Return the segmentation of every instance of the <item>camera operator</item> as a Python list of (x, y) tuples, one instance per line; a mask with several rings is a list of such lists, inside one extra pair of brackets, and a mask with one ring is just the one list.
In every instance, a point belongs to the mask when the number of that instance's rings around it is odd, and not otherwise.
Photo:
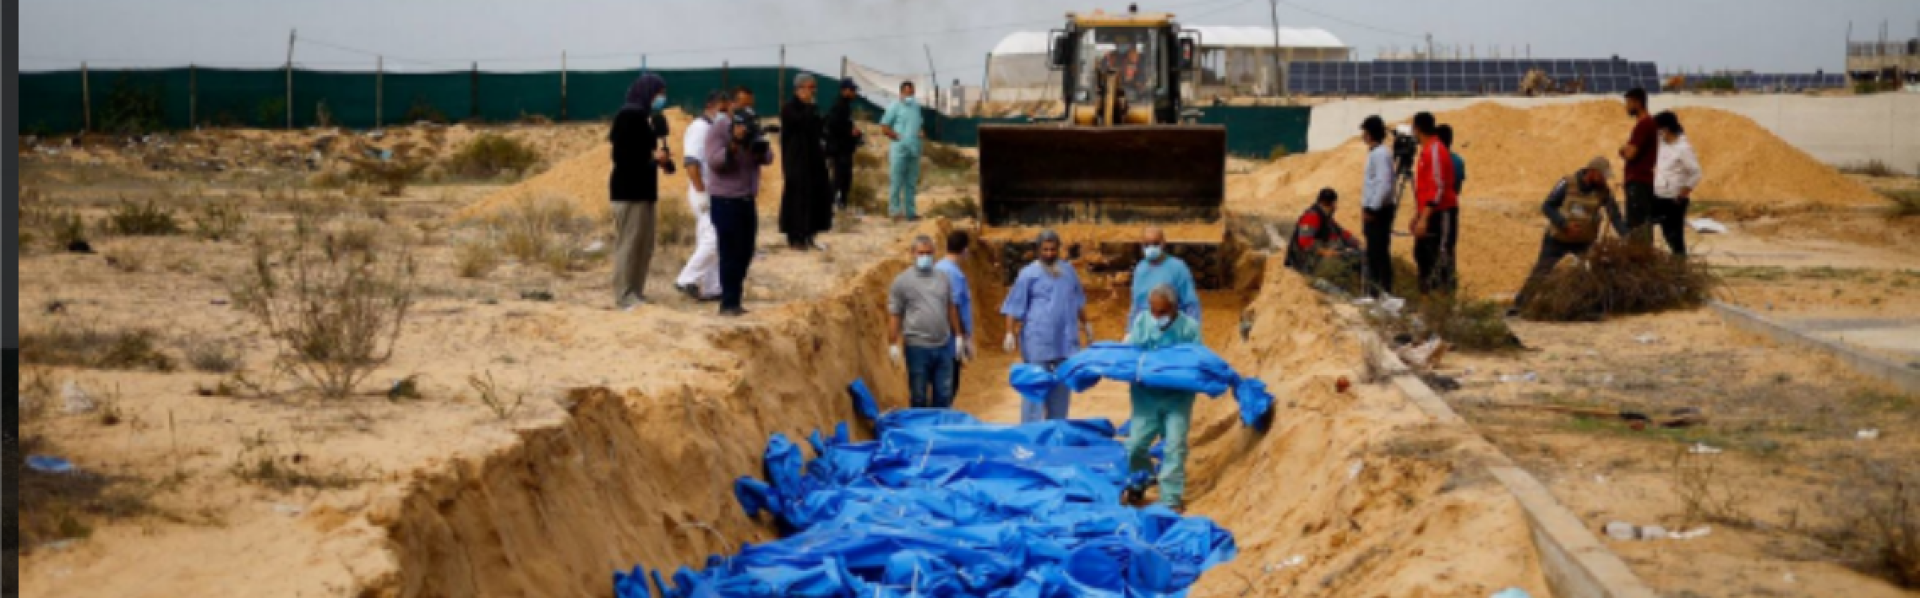
[(1437, 291), (1450, 291), (1453, 287), (1453, 278), (1448, 265), (1451, 260), (1446, 251), (1457, 231), (1458, 198), (1455, 185), (1455, 166), (1450, 152), (1439, 138), (1435, 118), (1431, 113), (1421, 112), (1414, 117), (1413, 126), (1420, 145), (1414, 176), (1416, 211), (1411, 228), (1416, 244), (1414, 254), (1420, 277), (1420, 287), (1423, 294)]
[(742, 307), (743, 284), (753, 255), (758, 220), (755, 198), (759, 189), (762, 168), (772, 163), (774, 156), (754, 113), (752, 91), (743, 86), (736, 89), (731, 110), (719, 116), (708, 133), (705, 162), (712, 175), (708, 190), (712, 198), (711, 217), (718, 236), (722, 294), (719, 314), (723, 316), (736, 317), (748, 314)]
[(1365, 259), (1368, 294), (1379, 299), (1393, 292), (1393, 272), (1390, 250), (1393, 225), (1397, 211), (1395, 155), (1388, 143), (1388, 131), (1381, 117), (1371, 116), (1362, 122), (1363, 139), (1368, 148), (1362, 195), (1363, 234), (1366, 251)]

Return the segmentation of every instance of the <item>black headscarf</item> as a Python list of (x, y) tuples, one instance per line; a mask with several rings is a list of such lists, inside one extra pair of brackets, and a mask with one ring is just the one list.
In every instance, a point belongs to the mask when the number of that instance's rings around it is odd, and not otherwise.
[(666, 85), (663, 79), (656, 74), (649, 72), (641, 75), (628, 89), (622, 111), (637, 111), (643, 114), (652, 114), (652, 100), (665, 89)]

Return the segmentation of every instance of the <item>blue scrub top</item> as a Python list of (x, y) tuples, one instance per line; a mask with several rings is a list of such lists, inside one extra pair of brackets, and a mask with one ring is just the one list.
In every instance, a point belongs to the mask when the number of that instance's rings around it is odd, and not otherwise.
[(1022, 269), (1003, 303), (1000, 313), (1023, 322), (1020, 341), (1024, 362), (1041, 364), (1064, 359), (1078, 352), (1080, 344), (1079, 314), (1086, 304), (1084, 290), (1072, 265), (1063, 259), (1056, 263), (1061, 274), (1057, 277), (1049, 276), (1045, 268), (1035, 261)]
[(951, 300), (958, 310), (960, 315), (963, 333), (971, 337), (974, 333), (974, 321), (971, 303), (971, 296), (967, 278), (963, 270), (951, 260), (942, 259), (936, 263), (935, 268), (949, 277), (950, 285), (952, 289)]
[(1158, 265), (1143, 259), (1135, 268), (1131, 290), (1132, 306), (1128, 316), (1128, 324), (1134, 322), (1140, 314), (1148, 311), (1150, 290), (1161, 284), (1171, 285), (1176, 294), (1177, 310), (1198, 322), (1202, 319), (1201, 304), (1190, 269), (1183, 261), (1176, 257), (1167, 256)]

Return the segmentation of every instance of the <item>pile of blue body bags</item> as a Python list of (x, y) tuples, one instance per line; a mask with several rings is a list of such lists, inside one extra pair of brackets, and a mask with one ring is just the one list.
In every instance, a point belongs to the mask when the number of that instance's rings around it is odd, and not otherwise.
[(870, 395), (855, 400), (863, 417), (873, 417), (877, 441), (853, 442), (843, 422), (829, 438), (815, 432), (808, 440), (816, 457), (806, 461), (799, 446), (780, 434), (772, 437), (766, 450), (765, 479), (741, 478), (734, 493), (749, 516), (770, 516), (783, 536), (776, 541), (742, 547), (736, 555), (710, 557), (703, 569), (682, 568), (668, 577), (639, 568), (614, 574), (615, 593), (621, 598), (777, 597), (958, 597), (1033, 598), (1182, 596), (1205, 570), (1232, 559), (1237, 552), (1231, 534), (1204, 517), (1184, 517), (1162, 507), (1134, 508), (1121, 505), (1120, 492), (1128, 472), (1125, 454), (1112, 423), (1101, 420), (1063, 420), (1013, 426), (985, 424), (964, 413), (944, 410), (904, 410), (878, 416)]

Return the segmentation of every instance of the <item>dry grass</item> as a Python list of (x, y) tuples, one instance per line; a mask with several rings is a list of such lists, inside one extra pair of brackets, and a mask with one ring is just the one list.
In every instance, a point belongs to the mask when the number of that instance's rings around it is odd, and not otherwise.
[(282, 249), (263, 244), (257, 247), (252, 267), (233, 288), (236, 306), (250, 314), (279, 348), (278, 368), (306, 381), (327, 397), (345, 397), (391, 356), (393, 348), (412, 305), (416, 287), (414, 261), (406, 247), (383, 257), (371, 252), (340, 252), (330, 245), (318, 248), (309, 238), (297, 235), (294, 241)]
[(1677, 445), (1671, 464), (1674, 490), (1680, 502), (1681, 514), (1681, 528), (1690, 528), (1701, 523), (1711, 523), (1740, 526), (1749, 525), (1750, 520), (1739, 507), (1746, 499), (1719, 470), (1723, 458), (1715, 455), (1696, 455), (1690, 453), (1690, 445)]
[(1901, 176), (1883, 161), (1878, 159), (1872, 159), (1862, 162), (1841, 166), (1837, 169), (1842, 173), (1881, 178)]
[(193, 211), (190, 217), (194, 225), (195, 236), (205, 240), (218, 242), (237, 239), (244, 233), (248, 218), (243, 202), (237, 199), (220, 199), (208, 198), (202, 200)]
[(110, 211), (103, 223), (103, 227), (108, 234), (124, 236), (160, 236), (180, 234), (182, 229), (177, 221), (171, 208), (159, 205), (156, 201), (150, 199), (144, 202), (137, 203), (124, 200)]
[(20, 193), (18, 230), (21, 250), (26, 250), (37, 245), (42, 245), (53, 250), (64, 250), (74, 243), (84, 241), (87, 237), (84, 219), (71, 207), (54, 205), (35, 189), (23, 188)]
[(972, 196), (968, 195), (958, 199), (945, 202), (935, 205), (928, 209), (924, 215), (928, 217), (945, 218), (950, 220), (977, 219), (981, 214), (979, 202)]
[(60, 540), (89, 538), (98, 521), (128, 519), (153, 512), (151, 498), (157, 488), (139, 480), (84, 471), (62, 474), (42, 473), (23, 467), (24, 457), (29, 454), (59, 454), (57, 449), (38, 437), (27, 437), (16, 450), (8, 450), (6, 466), (9, 482), (17, 481), (19, 510), (16, 519), (20, 544), (30, 550)]
[(188, 364), (198, 371), (210, 373), (229, 373), (239, 370), (242, 354), (238, 347), (232, 341), (197, 338), (183, 345), (182, 349)]
[(426, 160), (397, 158), (390, 160), (385, 160), (351, 157), (347, 159), (351, 167), (351, 179), (375, 184), (381, 187), (384, 194), (390, 197), (397, 197), (403, 194), (406, 187), (420, 176), (429, 164)]
[(469, 384), (477, 394), (477, 399), (499, 419), (504, 420), (510, 419), (525, 404), (526, 394), (525, 389), (502, 389), (489, 370), (482, 374), (470, 375), (468, 380)]
[(473, 139), (447, 160), (447, 169), (462, 176), (477, 178), (492, 178), (507, 174), (519, 176), (530, 171), (541, 162), (542, 158), (539, 152), (528, 144), (500, 134), (486, 133)]
[(664, 199), (659, 201), (656, 224), (656, 244), (665, 247), (691, 246), (696, 241), (697, 225), (694, 214), (684, 200), (672, 200)]
[(1862, 459), (1850, 467), (1836, 493), (1848, 497), (1840, 507), (1844, 514), (1837, 525), (1818, 534), (1829, 544), (1841, 549), (1851, 564), (1865, 572), (1882, 576), (1908, 589), (1920, 588), (1920, 471), (1911, 460), (1876, 460)]
[(1719, 276), (1701, 259), (1680, 260), (1651, 245), (1637, 245), (1618, 238), (1608, 238), (1596, 243), (1578, 263), (1562, 265), (1529, 291), (1529, 300), (1522, 315), (1535, 321), (1592, 321), (1611, 315), (1637, 314), (1698, 307), (1706, 303), (1721, 283)]
[(1893, 204), (1889, 214), (1893, 218), (1908, 218), (1920, 216), (1920, 189), (1909, 189), (1907, 190), (1888, 191), (1882, 192)]
[(458, 239), (453, 245), (456, 272), (461, 278), (482, 279), (498, 268), (501, 262), (500, 247), (489, 232)]
[(31, 364), (110, 369), (173, 371), (174, 360), (160, 351), (157, 332), (136, 328), (111, 328), (56, 318), (49, 327), (37, 330), (22, 330), (20, 337), (20, 359), (22, 363)]
[(524, 264), (544, 266), (556, 275), (565, 275), (588, 265), (595, 257), (580, 250), (597, 231), (598, 227), (593, 220), (575, 210), (568, 200), (556, 197), (542, 197), (519, 205), (491, 219), (490, 225), (501, 233), (501, 247), (507, 254)]

